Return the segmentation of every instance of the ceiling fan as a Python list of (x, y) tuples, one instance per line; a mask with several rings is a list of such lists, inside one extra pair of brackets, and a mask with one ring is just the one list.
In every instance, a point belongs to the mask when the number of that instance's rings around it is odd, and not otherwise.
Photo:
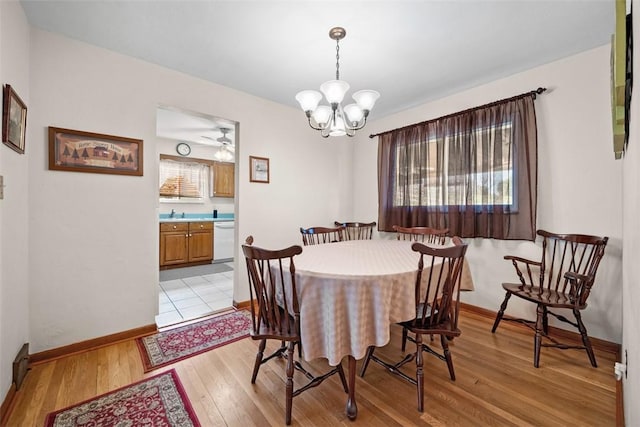
[(230, 151), (235, 151), (235, 147), (232, 140), (228, 137), (227, 138), (227, 133), (231, 131), (231, 129), (227, 128), (221, 128), (223, 127), (219, 128), (220, 132), (222, 132), (222, 136), (214, 139), (215, 138), (208, 136), (204, 135), (201, 137), (215, 141), (219, 143), (225, 148)]
[(216, 139), (216, 140), (224, 145), (229, 149), (233, 151), (235, 148), (233, 144), (231, 139), (227, 137), (227, 133), (232, 129), (226, 128), (220, 128), (219, 130), (222, 132), (223, 136)]

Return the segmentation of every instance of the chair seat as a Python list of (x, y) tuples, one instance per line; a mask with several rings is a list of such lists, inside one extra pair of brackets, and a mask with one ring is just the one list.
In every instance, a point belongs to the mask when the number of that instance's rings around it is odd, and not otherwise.
[[(295, 325), (295, 319), (291, 316), (289, 316), (289, 330), (292, 332), (288, 332), (285, 330), (281, 330), (273, 326), (262, 323), (256, 331), (251, 330), (250, 333), (251, 338), (255, 340), (270, 339), (276, 339), (284, 341), (299, 341), (300, 337)], [(286, 320), (283, 320), (282, 328), (286, 330)]]
[(452, 326), (450, 320), (447, 320), (434, 325), (424, 326), (421, 323), (418, 319), (412, 319), (412, 320), (398, 323), (399, 325), (413, 333), (428, 334), (436, 334), (443, 335), (451, 337), (456, 337), (461, 335), (461, 331), (459, 329)]
[(255, 332), (250, 332), (250, 337), (254, 340), (271, 339), (275, 339), (283, 341), (297, 341), (301, 340), (297, 334), (287, 334), (267, 328), (262, 328), (259, 332), (253, 333)]
[(547, 306), (552, 307), (573, 309), (574, 308), (584, 309), (586, 304), (576, 307), (574, 299), (571, 295), (553, 290), (537, 287), (539, 286), (524, 285), (520, 283), (503, 283), (502, 285), (504, 289), (512, 294), (537, 304), (538, 303), (542, 303)]

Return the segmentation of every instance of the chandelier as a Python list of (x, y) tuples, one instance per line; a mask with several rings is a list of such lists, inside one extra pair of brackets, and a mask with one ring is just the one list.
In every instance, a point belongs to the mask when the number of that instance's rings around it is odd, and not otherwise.
[[(321, 93), (314, 90), (303, 90), (296, 95), (296, 99), (307, 116), (310, 127), (321, 132), (322, 137), (326, 138), (330, 136), (341, 136), (346, 135), (350, 137), (354, 136), (356, 131), (364, 127), (369, 114), (380, 94), (373, 90), (362, 90), (355, 92), (352, 96), (355, 102), (342, 107), (341, 103), (350, 86), (347, 82), (340, 80), (339, 75), (339, 41), (346, 36), (345, 28), (335, 27), (329, 31), (329, 37), (336, 41), (336, 79), (327, 81), (320, 86)], [(324, 105), (318, 105), (322, 98), (322, 93), (330, 106)]]

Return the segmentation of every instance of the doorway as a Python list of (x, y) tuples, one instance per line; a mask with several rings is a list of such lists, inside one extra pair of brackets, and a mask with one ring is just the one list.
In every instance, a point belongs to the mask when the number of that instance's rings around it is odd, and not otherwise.
[[(158, 211), (160, 250), (157, 327), (171, 326), (231, 309), (233, 304), (234, 270), (233, 247), (235, 216), (235, 156), (237, 141), (237, 122), (167, 106), (159, 106), (156, 111), (157, 122), (158, 193), (159, 207)], [(197, 233), (188, 231), (191, 227), (207, 230), (208, 236), (199, 234), (200, 243), (192, 244)], [(169, 236), (168, 229), (185, 230)], [(192, 257), (197, 249), (198, 257)], [(208, 243), (202, 249), (203, 241)], [(174, 168), (177, 163), (181, 168)]]

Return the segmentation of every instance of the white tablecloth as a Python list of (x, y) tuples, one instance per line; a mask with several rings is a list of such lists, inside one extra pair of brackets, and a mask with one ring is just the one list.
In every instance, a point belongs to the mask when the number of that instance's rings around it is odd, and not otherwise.
[[(295, 256), (296, 279), (300, 303), (301, 334), (304, 357), (308, 361), (318, 358), (327, 358), (330, 365), (337, 365), (346, 356), (350, 355), (357, 359), (363, 358), (369, 345), (384, 346), (390, 341), (390, 324), (412, 319), (415, 315), (414, 287), (419, 254), (411, 249), (412, 242), (392, 240), (358, 240), (303, 247), (302, 255)], [(461, 285), (462, 290), (472, 290), (473, 286), (470, 273), (465, 263)]]

